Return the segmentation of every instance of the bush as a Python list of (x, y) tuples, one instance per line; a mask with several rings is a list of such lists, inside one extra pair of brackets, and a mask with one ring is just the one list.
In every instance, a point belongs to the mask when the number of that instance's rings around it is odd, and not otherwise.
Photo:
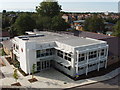
[(2, 51), (2, 56), (7, 55), (2, 47), (1, 53)]

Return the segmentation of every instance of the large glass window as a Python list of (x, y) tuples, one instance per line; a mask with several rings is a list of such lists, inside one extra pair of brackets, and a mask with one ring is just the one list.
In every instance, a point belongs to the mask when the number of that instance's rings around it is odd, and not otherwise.
[(39, 61), (38, 63), (37, 61), (37, 71), (40, 71), (40, 66), (41, 66)]
[(54, 49), (52, 48), (53, 49), (49, 49), (37, 50), (36, 52), (36, 56), (37, 58), (47, 56), (53, 55), (54, 53)]

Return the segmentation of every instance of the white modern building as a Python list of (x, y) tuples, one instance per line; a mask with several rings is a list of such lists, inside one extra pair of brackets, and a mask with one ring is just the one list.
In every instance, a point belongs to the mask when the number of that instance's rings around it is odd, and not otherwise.
[(14, 59), (19, 61), (20, 62), (20, 66), (23, 71), (29, 74), (31, 73), (32, 65), (35, 64), (36, 64), (36, 71), (48, 70), (52, 67), (54, 67), (67, 74), (73, 77), (75, 77), (77, 73), (77, 75), (87, 74), (92, 71), (97, 70), (99, 71), (100, 68), (106, 68), (107, 66), (108, 47), (108, 46), (107, 42), (89, 38), (80, 37), (72, 36), (74, 35), (61, 34), (49, 32), (45, 32), (39, 31), (41, 32), (30, 33), (27, 35), (15, 37), (12, 42), (13, 42), (13, 47)]

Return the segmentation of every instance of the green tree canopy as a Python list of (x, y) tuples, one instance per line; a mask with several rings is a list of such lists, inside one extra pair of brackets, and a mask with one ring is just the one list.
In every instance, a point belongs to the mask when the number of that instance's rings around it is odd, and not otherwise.
[(16, 81), (16, 83), (19, 77), (18, 74), (17, 69), (15, 69), (13, 75), (13, 77)]
[(4, 29), (10, 26), (10, 18), (5, 14), (3, 14), (2, 17), (2, 28)]
[(114, 31), (113, 35), (120, 37), (120, 20), (119, 20), (114, 27)]
[(84, 24), (84, 29), (87, 31), (96, 32), (100, 32), (104, 31), (105, 25), (104, 24), (104, 20), (100, 17), (99, 17), (96, 15), (93, 16), (88, 18), (87, 18)]
[(42, 2), (41, 2), (39, 6), (36, 7), (36, 10), (40, 15), (45, 16), (53, 17), (57, 15), (59, 15), (61, 8), (61, 7), (58, 3), (57, 1), (53, 0), (46, 0)]
[(32, 19), (30, 15), (25, 13), (23, 14), (22, 14), (17, 18), (14, 26), (17, 31), (19, 35), (21, 35), (25, 33), (25, 31), (29, 31), (34, 29), (36, 27), (36, 23), (34, 19)]
[(51, 18), (47, 16), (43, 16), (39, 15), (36, 21), (36, 25), (37, 29), (42, 30), (50, 30), (51, 28), (51, 21), (52, 19)]
[(62, 16), (56, 16), (52, 18), (52, 25), (51, 26), (52, 30), (57, 31), (65, 31), (68, 27), (69, 29), (69, 24), (64, 21), (65, 20), (60, 17)]

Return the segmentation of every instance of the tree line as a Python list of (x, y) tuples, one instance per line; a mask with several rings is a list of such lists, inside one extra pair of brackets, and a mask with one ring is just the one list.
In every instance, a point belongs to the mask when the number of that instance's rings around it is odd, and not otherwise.
[[(37, 6), (36, 7), (36, 12), (8, 12), (8, 13), (4, 10), (3, 9), (2, 22), (2, 29), (4, 30), (8, 30), (12, 36), (18, 35), (22, 35), (26, 32), (24, 31), (32, 31), (34, 29), (52, 31), (64, 31), (68, 28), (70, 28), (70, 23), (65, 22), (64, 18), (63, 20), (62, 17), (63, 13), (61, 8), (61, 4), (60, 6), (57, 1), (53, 0), (46, 0), (42, 2)], [(114, 28), (114, 32), (113, 35), (116, 36), (120, 36), (120, 18), (116, 20), (111, 18), (103, 19), (103, 18), (98, 15), (100, 14), (95, 14), (91, 17), (88, 17), (85, 21), (84, 25), (84, 29), (85, 31), (96, 32), (100, 32), (105, 33), (106, 31), (104, 22), (110, 22), (115, 24)]]
[[(3, 19), (2, 26), (3, 30), (9, 30), (12, 36), (13, 33), (13, 37), (15, 35), (22, 35), (26, 32), (24, 31), (32, 31), (34, 29), (42, 30), (55, 31), (65, 31), (68, 27), (69, 29), (69, 24), (62, 18), (61, 7), (58, 3), (57, 1), (51, 2), (47, 2), (47, 0), (42, 2), (36, 7), (36, 12), (25, 12), (17, 13), (17, 14), (13, 12), (10, 12), (9, 14), (4, 11), (3, 10), (3, 14), (2, 21)], [(11, 15), (16, 15), (14, 16), (9, 16)]]

